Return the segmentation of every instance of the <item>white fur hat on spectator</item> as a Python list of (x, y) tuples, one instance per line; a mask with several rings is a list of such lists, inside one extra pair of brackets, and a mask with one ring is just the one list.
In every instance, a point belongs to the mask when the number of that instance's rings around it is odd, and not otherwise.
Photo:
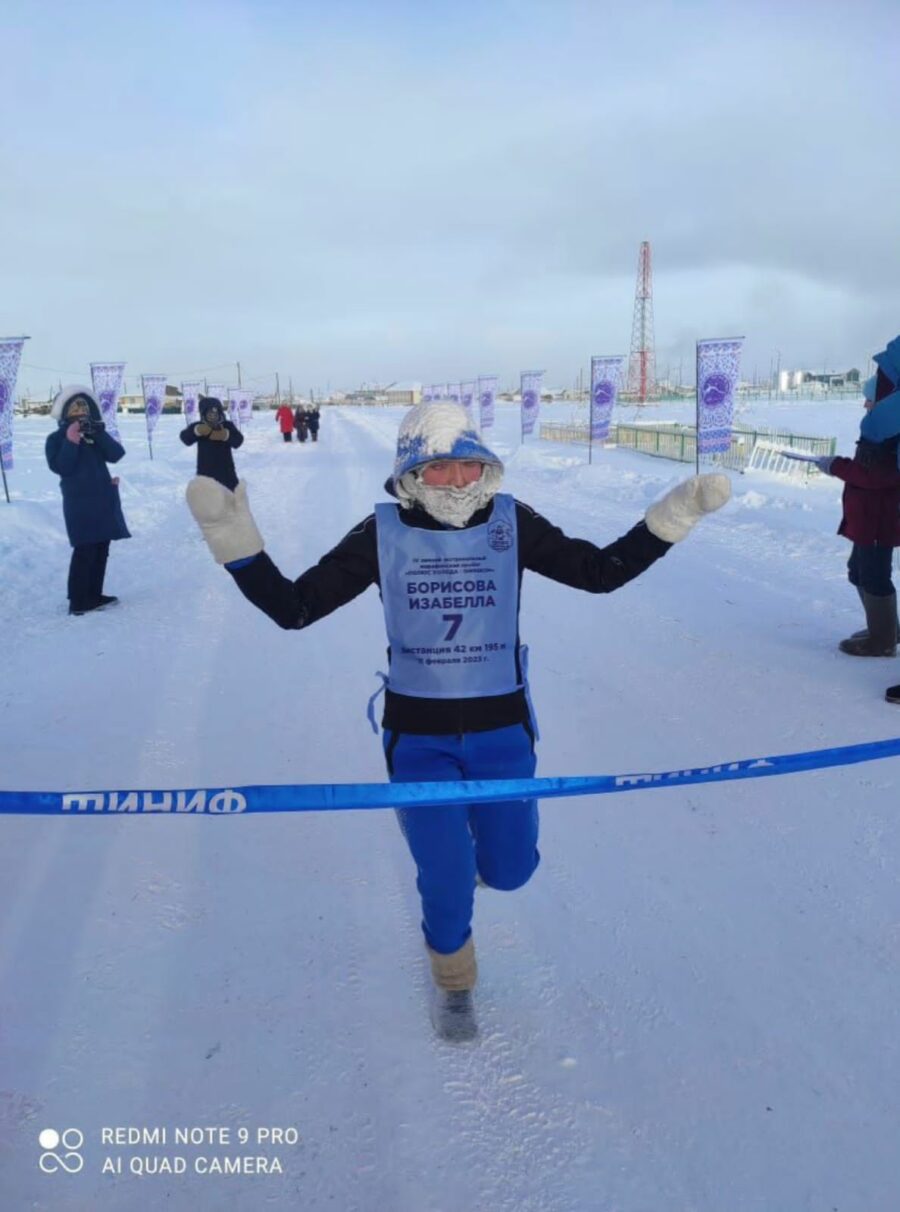
[(51, 417), (58, 421), (63, 419), (67, 406), (78, 397), (84, 398), (87, 402), (92, 416), (96, 419), (100, 419), (100, 412), (92, 389), (81, 385), (74, 384), (63, 387), (55, 397), (51, 409)]

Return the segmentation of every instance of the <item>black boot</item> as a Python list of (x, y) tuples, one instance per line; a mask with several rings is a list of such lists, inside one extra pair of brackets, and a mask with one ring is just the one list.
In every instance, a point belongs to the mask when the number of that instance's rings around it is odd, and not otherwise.
[(876, 596), (863, 591), (861, 595), (866, 613), (867, 631), (864, 636), (852, 637), (841, 642), (839, 646), (840, 650), (849, 655), (859, 656), (892, 657), (896, 655), (897, 635), (896, 593), (883, 596)]

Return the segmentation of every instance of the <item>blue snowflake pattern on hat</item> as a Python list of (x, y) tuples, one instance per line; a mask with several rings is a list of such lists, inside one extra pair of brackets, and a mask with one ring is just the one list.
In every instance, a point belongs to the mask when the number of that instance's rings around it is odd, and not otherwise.
[(393, 480), (395, 484), (404, 474), (428, 462), (445, 459), (475, 460), (502, 467), (502, 462), (482, 441), (477, 432), (472, 426), (471, 419), (465, 408), (451, 400), (417, 405), (406, 414), (400, 426), (393, 472)]

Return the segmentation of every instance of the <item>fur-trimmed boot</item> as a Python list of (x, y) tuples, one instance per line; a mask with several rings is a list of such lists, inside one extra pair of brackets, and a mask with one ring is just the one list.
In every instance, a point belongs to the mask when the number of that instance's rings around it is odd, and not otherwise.
[[(850, 639), (853, 640), (867, 639), (869, 634), (868, 628), (863, 628), (851, 634)], [(859, 586), (855, 586), (861, 603), (865, 609), (864, 592)], [(897, 617), (897, 629), (898, 641), (900, 641), (900, 616)]]
[(852, 636), (839, 644), (840, 650), (849, 655), (858, 656), (895, 657), (898, 634), (896, 593), (877, 597), (862, 590), (861, 595), (866, 614), (867, 630), (863, 635)]
[(449, 1042), (463, 1042), (477, 1037), (477, 1025), (471, 993), (477, 981), (477, 966), (473, 939), (471, 935), (462, 948), (451, 954), (439, 953), (428, 947), (428, 953), (435, 986), (431, 1010), (432, 1023), (438, 1035)]

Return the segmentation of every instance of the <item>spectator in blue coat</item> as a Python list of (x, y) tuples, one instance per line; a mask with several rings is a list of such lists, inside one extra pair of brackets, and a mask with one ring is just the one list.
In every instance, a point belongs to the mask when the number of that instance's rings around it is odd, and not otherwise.
[(130, 537), (121, 508), (117, 479), (110, 475), (108, 464), (118, 462), (125, 454), (124, 448), (106, 432), (97, 402), (89, 388), (73, 385), (61, 389), (54, 401), (50, 415), (57, 421), (57, 429), (46, 439), (45, 452), (49, 468), (60, 477), (64, 518), (69, 540), (73, 548), (68, 577), (69, 614), (81, 615), (116, 602), (117, 597), (102, 593), (110, 541)]
[[(869, 408), (860, 428), (861, 437), (869, 442), (881, 444), (896, 441), (900, 432), (900, 335), (889, 342), (885, 350), (875, 355), (874, 360), (877, 368), (873, 383), (866, 384), (875, 406)], [(885, 695), (888, 702), (900, 705), (900, 684), (888, 688)], [(900, 462), (900, 446), (898, 446), (898, 462)]]

